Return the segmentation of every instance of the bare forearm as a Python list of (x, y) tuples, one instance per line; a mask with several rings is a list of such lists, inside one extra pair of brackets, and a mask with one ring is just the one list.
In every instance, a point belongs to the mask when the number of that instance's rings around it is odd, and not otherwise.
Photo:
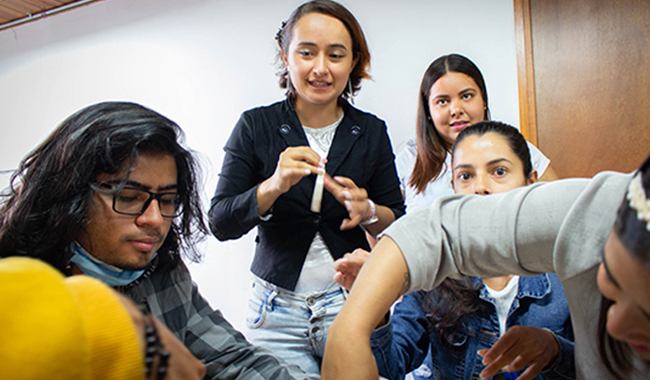
[(375, 248), (359, 274), (341, 311), (328, 331), (328, 336), (322, 371), (322, 379), (371, 379), (376, 380), (378, 377), (375, 359), (370, 348), (370, 337), (375, 327), (380, 323), (392, 304), (403, 292), (409, 288), (409, 278), (408, 269), (400, 250), (390, 238), (382, 238)]
[(375, 212), (378, 218), (377, 222), (364, 226), (367, 231), (372, 235), (370, 236), (376, 237), (380, 233), (387, 227), (395, 220), (395, 216), (392, 210), (386, 206), (376, 205)]
[[(370, 379), (375, 380), (379, 378), (376, 362), (371, 350), (369, 342), (360, 340), (356, 337), (346, 337), (347, 332), (336, 328), (340, 326), (332, 325), (328, 331), (328, 336), (325, 355), (321, 373), (322, 380)], [(334, 345), (330, 344), (331, 338), (340, 336), (344, 338), (345, 344), (338, 344)]]

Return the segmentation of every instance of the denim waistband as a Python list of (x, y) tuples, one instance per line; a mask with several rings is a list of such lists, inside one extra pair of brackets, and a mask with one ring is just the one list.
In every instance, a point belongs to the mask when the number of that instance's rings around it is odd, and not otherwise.
[(255, 285), (263, 288), (281, 295), (289, 299), (304, 300), (310, 297), (317, 297), (326, 296), (332, 294), (341, 293), (347, 299), (348, 291), (344, 288), (337, 284), (330, 288), (323, 291), (319, 291), (307, 293), (297, 293), (268, 282), (256, 276), (253, 276), (253, 281)]

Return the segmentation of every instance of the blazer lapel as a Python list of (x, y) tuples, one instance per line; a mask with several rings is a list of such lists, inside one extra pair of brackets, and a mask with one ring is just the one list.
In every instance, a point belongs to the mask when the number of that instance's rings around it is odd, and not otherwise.
[(338, 127), (329, 152), (326, 167), (327, 171), (330, 175), (334, 175), (340, 166), (344, 161), (357, 140), (363, 133), (363, 129), (361, 127), (349, 114), (351, 113), (350, 109), (346, 109), (346, 114), (340, 126)]
[(296, 113), (288, 102), (286, 104), (283, 110), (283, 114), (279, 119), (280, 123), (275, 127), (276, 131), (287, 144), (287, 145), (292, 147), (301, 146), (308, 146), (309, 144)]
[[(283, 114), (279, 119), (280, 123), (274, 127), (276, 129), (276, 133), (285, 141), (288, 147), (309, 146), (309, 144), (301, 124), (296, 113), (288, 100), (286, 100), (283, 109)], [(316, 176), (313, 174), (305, 177), (294, 186), (300, 189), (305, 197), (311, 201)]]

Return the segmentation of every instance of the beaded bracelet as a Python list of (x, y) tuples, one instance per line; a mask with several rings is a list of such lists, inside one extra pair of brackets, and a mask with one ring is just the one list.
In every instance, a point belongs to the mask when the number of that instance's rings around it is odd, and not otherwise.
[(152, 374), (152, 368), (156, 357), (158, 357), (158, 363), (156, 371), (157, 376), (156, 379), (163, 380), (167, 373), (167, 367), (170, 353), (164, 349), (164, 347), (159, 338), (158, 332), (156, 328), (154, 318), (146, 307), (141, 307), (145, 329), (145, 340), (146, 344), (145, 355), (145, 378), (149, 379)]

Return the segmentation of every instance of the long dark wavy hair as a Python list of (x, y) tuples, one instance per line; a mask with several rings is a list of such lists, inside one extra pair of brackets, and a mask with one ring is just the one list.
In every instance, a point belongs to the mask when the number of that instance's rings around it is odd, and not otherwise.
[(438, 132), (430, 115), (429, 100), (431, 88), (441, 77), (451, 72), (463, 73), (473, 79), (479, 89), (485, 105), (484, 120), (490, 120), (487, 91), (484, 79), (478, 67), (470, 60), (462, 55), (450, 54), (438, 58), (432, 62), (425, 72), (420, 85), (416, 123), (416, 132), (417, 154), (416, 161), (408, 184), (415, 188), (417, 193), (423, 192), (427, 185), (440, 174), (451, 145), (442, 138)]
[[(449, 337), (464, 330), (463, 322), (470, 317), (484, 315), (490, 312), (486, 305), (479, 299), (481, 282), (468, 277), (460, 279), (446, 279), (434, 290), (425, 296), (424, 309), (431, 311), (428, 318), (430, 330), (438, 332), (441, 337)], [(526, 140), (517, 129), (504, 123), (493, 121), (482, 121), (468, 127), (460, 132), (451, 148), (452, 160), (458, 146), (463, 140), (470, 136), (482, 136), (488, 133), (495, 133), (504, 138), (512, 151), (520, 160), (522, 164), (524, 177), (529, 180), (533, 173), (529, 150)], [(442, 339), (441, 343), (448, 345), (448, 339)]]
[(369, 72), (370, 66), (370, 54), (363, 30), (354, 16), (347, 8), (336, 2), (329, 0), (314, 0), (305, 3), (294, 10), (287, 21), (283, 22), (282, 26), (276, 35), (279, 50), (277, 55), (279, 84), (282, 89), (286, 89), (286, 95), (291, 101), (295, 101), (296, 91), (290, 82), (288, 70), (282, 58), (282, 54), (287, 55), (292, 33), (296, 23), (305, 15), (312, 13), (318, 13), (334, 17), (343, 23), (351, 37), (353, 58), (358, 60), (349, 77), (350, 86), (346, 86), (338, 101), (351, 99), (361, 89), (361, 80), (370, 78)]
[(140, 153), (167, 153), (174, 157), (177, 167), (177, 179), (182, 211), (181, 215), (173, 220), (171, 228), (158, 253), (161, 264), (176, 264), (182, 255), (193, 262), (201, 259), (195, 244), (204, 238), (207, 232), (203, 217), (202, 207), (197, 188), (199, 168), (191, 152), (182, 146), (183, 133), (177, 124), (157, 113), (138, 104), (123, 102), (106, 102), (89, 106), (75, 113), (59, 125), (42, 144), (24, 158), (12, 177), (10, 187), (5, 190), (0, 208), (0, 257), (15, 256), (36, 257), (63, 271), (71, 255), (69, 246), (82, 232), (89, 222), (88, 213), (91, 202), (91, 185), (100, 173), (124, 173), (125, 179), (133, 169)]
[[(627, 251), (637, 262), (650, 271), (650, 233), (646, 227), (649, 222), (638, 219), (637, 212), (630, 204), (626, 196), (617, 212), (617, 216), (612, 233), (616, 234)], [(622, 379), (631, 372), (632, 364), (631, 358), (632, 354), (630, 347), (626, 344), (616, 340), (609, 335), (606, 328), (608, 310), (614, 303), (602, 296), (597, 331), (598, 329), (599, 352), (606, 367), (615, 378)], [(649, 156), (634, 175), (641, 174), (641, 181), (646, 200), (650, 198), (650, 158)]]

